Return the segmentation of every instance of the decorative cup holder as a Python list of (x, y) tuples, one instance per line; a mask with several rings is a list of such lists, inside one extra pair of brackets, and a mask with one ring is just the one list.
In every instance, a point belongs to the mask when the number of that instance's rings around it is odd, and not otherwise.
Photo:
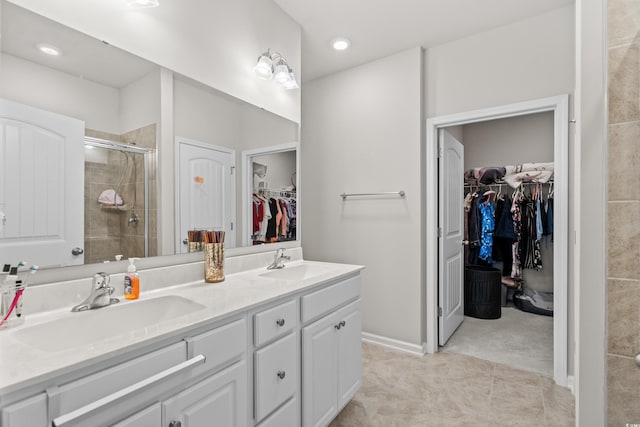
[(204, 243), (204, 267), (205, 283), (216, 283), (224, 281), (225, 277), (224, 274), (224, 243)]

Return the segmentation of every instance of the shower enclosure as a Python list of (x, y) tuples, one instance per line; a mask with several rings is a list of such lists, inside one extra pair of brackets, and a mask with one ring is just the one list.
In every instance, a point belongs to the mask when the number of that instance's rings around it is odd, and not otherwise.
[(150, 205), (150, 187), (149, 183), (150, 159), (153, 150), (123, 143), (90, 137), (85, 137), (85, 200), (84, 204), (85, 214), (85, 263), (96, 263), (116, 260), (118, 255), (122, 255), (123, 259), (134, 257), (144, 257), (154, 255), (155, 250), (150, 249), (149, 238), (151, 233), (155, 235), (155, 230), (150, 230), (150, 211), (156, 212)]

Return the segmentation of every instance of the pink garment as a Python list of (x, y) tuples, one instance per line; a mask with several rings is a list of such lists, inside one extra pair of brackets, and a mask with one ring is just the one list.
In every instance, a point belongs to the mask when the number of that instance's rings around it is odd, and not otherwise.
[(98, 198), (98, 203), (103, 205), (116, 206), (123, 206), (123, 200), (120, 196), (114, 189), (107, 189), (102, 192)]

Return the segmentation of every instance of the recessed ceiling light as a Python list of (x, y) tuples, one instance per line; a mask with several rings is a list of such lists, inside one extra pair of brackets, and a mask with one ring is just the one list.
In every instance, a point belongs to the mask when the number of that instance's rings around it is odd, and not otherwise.
[(41, 43), (37, 45), (37, 47), (42, 53), (53, 56), (57, 56), (61, 53), (60, 49), (55, 46), (49, 44), (43, 43)]
[(127, 6), (133, 9), (138, 9), (155, 7), (159, 6), (159, 0), (126, 0), (126, 2)]
[(332, 46), (335, 50), (339, 50), (339, 51), (348, 49), (350, 47), (351, 43), (349, 39), (340, 37), (341, 38), (337, 38), (332, 41)]

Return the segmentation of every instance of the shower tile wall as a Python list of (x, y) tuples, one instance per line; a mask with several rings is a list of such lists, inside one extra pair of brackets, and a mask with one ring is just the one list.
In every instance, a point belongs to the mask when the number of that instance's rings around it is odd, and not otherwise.
[[(134, 211), (122, 211), (102, 208), (97, 202), (98, 197), (103, 190), (117, 187), (126, 158), (122, 153), (114, 150), (104, 150), (109, 154), (107, 163), (85, 162), (85, 263), (96, 263), (115, 259), (115, 255), (121, 254), (125, 257), (144, 257), (144, 163), (141, 155), (135, 155), (137, 172), (136, 188), (137, 194)], [(123, 135), (117, 135), (86, 129), (86, 136), (127, 143), (135, 142), (138, 146), (156, 149), (156, 125), (150, 125)], [(150, 199), (149, 208), (149, 256), (157, 256), (157, 207), (155, 154), (152, 155), (149, 176)], [(120, 193), (128, 206), (133, 204), (133, 184), (131, 180), (132, 174), (131, 168), (121, 187)], [(135, 212), (139, 220), (137, 224), (129, 225), (128, 219)]]
[(640, 69), (640, 4), (635, 0), (609, 0), (608, 5), (608, 71), (609, 75), (608, 94), (609, 123), (608, 128), (609, 185), (608, 204), (608, 331), (607, 384), (608, 426), (619, 426), (640, 423), (640, 369), (636, 367), (633, 358), (640, 350), (640, 265), (640, 170)]

